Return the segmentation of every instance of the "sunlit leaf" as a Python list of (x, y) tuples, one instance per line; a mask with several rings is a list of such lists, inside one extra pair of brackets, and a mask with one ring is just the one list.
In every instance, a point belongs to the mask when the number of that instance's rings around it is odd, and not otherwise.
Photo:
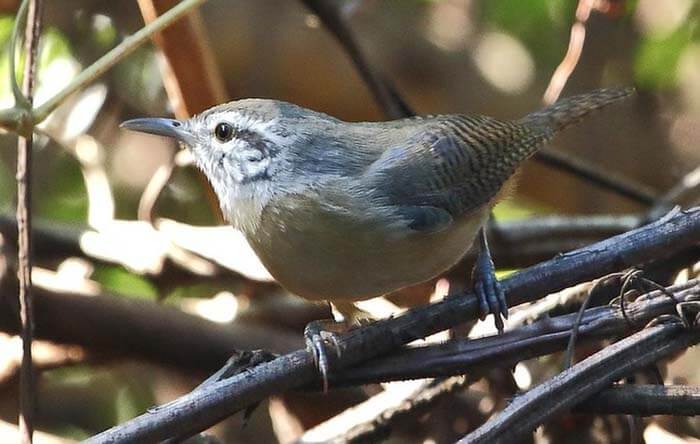
[[(68, 75), (57, 75), (58, 70), (52, 69), (54, 62), (66, 66), (72, 66), (77, 65), (70, 43), (64, 34), (54, 28), (49, 28), (44, 31), (41, 40), (41, 49), (39, 62), (37, 95), (53, 93), (67, 84), (77, 71), (77, 68), (59, 70)], [(10, 87), (9, 64), (9, 41), (12, 27), (14, 23), (14, 17), (1, 17), (0, 22), (0, 43), (1, 47), (0, 54), (0, 107), (11, 107), (14, 102)], [(21, 51), (17, 59), (16, 71), (17, 79), (21, 79), (25, 55)]]

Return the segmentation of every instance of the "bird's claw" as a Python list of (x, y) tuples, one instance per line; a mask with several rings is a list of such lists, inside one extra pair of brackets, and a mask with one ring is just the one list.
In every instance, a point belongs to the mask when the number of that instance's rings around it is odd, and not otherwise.
[(504, 328), (504, 324), (503, 320), (508, 318), (508, 308), (504, 292), (495, 274), (495, 267), (490, 255), (482, 250), (478, 255), (473, 271), (472, 280), (475, 294), (479, 302), (480, 315), (480, 319), (484, 320), (489, 313), (493, 314), (496, 327), (501, 334)]
[(307, 348), (313, 355), (315, 364), (322, 379), (323, 391), (327, 393), (328, 387), (328, 377), (330, 369), (329, 360), (327, 350), (329, 346), (334, 350), (336, 356), (340, 357), (340, 347), (338, 341), (338, 336), (335, 332), (328, 331), (329, 325), (338, 325), (334, 321), (326, 320), (317, 320), (309, 323), (306, 327), (304, 332)]

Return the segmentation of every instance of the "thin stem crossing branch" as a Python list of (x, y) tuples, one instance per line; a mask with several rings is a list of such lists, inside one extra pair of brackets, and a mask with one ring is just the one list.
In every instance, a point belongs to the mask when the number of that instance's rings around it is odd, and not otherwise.
[(161, 16), (132, 35), (126, 38), (117, 46), (103, 56), (83, 71), (68, 85), (54, 96), (34, 110), (33, 115), (35, 124), (41, 122), (68, 97), (96, 79), (136, 49), (155, 33), (160, 31), (179, 19), (192, 9), (203, 3), (207, 0), (184, 0)]
[[(33, 139), (31, 129), (18, 139), (17, 170), (16, 174), (17, 188), (18, 264), (18, 270), (21, 331), (23, 350), (20, 375), (20, 403), (19, 426), (21, 441), (25, 443), (32, 443), (36, 391), (32, 358), (32, 341), (34, 328), (31, 273), (32, 269), (31, 226), (31, 172)], [(36, 77), (38, 46), (42, 23), (43, 0), (24, 0), (22, 8), (28, 8), (25, 35), (25, 49), (26, 57), (21, 95), (31, 107)], [(19, 17), (15, 24), (17, 28), (20, 22)], [(13, 50), (10, 57), (14, 56)]]

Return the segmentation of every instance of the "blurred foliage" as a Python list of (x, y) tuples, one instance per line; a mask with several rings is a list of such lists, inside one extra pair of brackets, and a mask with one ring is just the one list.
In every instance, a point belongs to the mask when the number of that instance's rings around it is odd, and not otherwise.
[(122, 267), (102, 265), (95, 268), (92, 278), (103, 286), (105, 290), (113, 292), (122, 296), (131, 297), (139, 299), (148, 299), (155, 300), (157, 297), (157, 291), (152, 282), (143, 277), (129, 272)]
[[(35, 156), (44, 161), (37, 165), (38, 174), (34, 176), (35, 186), (43, 191), (34, 198), (34, 207), (37, 217), (47, 220), (55, 220), (61, 222), (85, 222), (88, 209), (88, 203), (85, 198), (86, 190), (83, 175), (79, 164), (74, 157), (54, 144), (44, 143)], [(41, 140), (36, 144), (41, 146)]]
[(636, 81), (639, 85), (649, 89), (668, 88), (675, 87), (678, 81), (677, 72), (678, 63), (684, 51), (689, 48), (691, 43), (700, 41), (700, 33), (698, 33), (698, 17), (694, 18), (683, 24), (669, 34), (661, 35), (651, 34), (644, 37), (641, 42), (637, 54), (635, 64), (635, 75)]
[[(39, 77), (41, 83), (46, 83), (48, 79), (43, 74), (51, 72), (52, 64), (57, 63), (69, 63), (74, 62), (73, 52), (70, 44), (64, 33), (55, 28), (49, 27), (42, 33), (41, 51), (39, 61)], [(9, 67), (9, 42), (14, 21), (14, 17), (5, 16), (0, 18), (0, 70), (0, 102), (6, 106), (11, 105), (13, 101), (10, 84)], [(21, 85), (22, 72), (24, 60), (24, 54), (20, 51), (16, 67), (18, 81)], [(49, 80), (55, 82), (56, 78)]]
[[(372, 59), (422, 108), (485, 109), (498, 117), (514, 115), (537, 106), (547, 81), (566, 51), (577, 0), (395, 0), (391, 2), (363, 2), (345, 1), (351, 26)], [(338, 44), (295, 2), (240, 0), (211, 0), (203, 10), (204, 23), (233, 97), (271, 96), (300, 103), (324, 104), (323, 112), (367, 117), (377, 112)], [(698, 93), (679, 90), (679, 61), (700, 43), (699, 19), (700, 0), (625, 1), (623, 14), (614, 17), (596, 13), (591, 17), (583, 62), (569, 81), (573, 88), (600, 84), (603, 72), (615, 71), (609, 78), (639, 85), (641, 89), (663, 99), (648, 107), (655, 116), (683, 108), (677, 95)], [(170, 114), (170, 109), (159, 68), (159, 58), (151, 45), (145, 45), (100, 79), (108, 91), (105, 104), (92, 115), (87, 133), (97, 141), (95, 161), (109, 178), (115, 203), (115, 217), (134, 220), (142, 191), (159, 165), (169, 159), (173, 145), (158, 138), (133, 139), (118, 130), (118, 122), (136, 116)], [(42, 373), (42, 407), (59, 417), (46, 428), (59, 434), (80, 439), (141, 412), (164, 399), (158, 395), (149, 371), (84, 365)], [(47, 1), (47, 29), (43, 34), (38, 96), (43, 100), (71, 79), (80, 67), (87, 66), (143, 24), (134, 3), (78, 0)], [(691, 129), (686, 146), (672, 139), (683, 119), (698, 122), (698, 110), (682, 110), (683, 114), (656, 120), (633, 117), (638, 127), (623, 121), (619, 135), (589, 130), (583, 143), (591, 149), (582, 156), (605, 158), (610, 169), (620, 167), (655, 185), (674, 183), (679, 175), (696, 164), (697, 125)], [(36, 145), (34, 181), (34, 212), (39, 218), (85, 226), (89, 209), (83, 168), (68, 140), (50, 141), (39, 135)], [(544, 180), (538, 170), (523, 179), (531, 188), (495, 207), (496, 218), (503, 220), (561, 211), (628, 210), (619, 202), (577, 182), (565, 184), (558, 175)], [(517, 92), (504, 92), (482, 71), (475, 69), (475, 51), (485, 34), (505, 34), (525, 48), (524, 56), (534, 70), (533, 81)], [(194, 168), (178, 168), (159, 199), (155, 214), (191, 224), (211, 225), (216, 223)], [(156, 281), (116, 265), (96, 264), (89, 277), (110, 292), (124, 297), (155, 300), (162, 295)], [(0, 141), (0, 212), (14, 213), (15, 136), (5, 134)], [(237, 292), (220, 281), (177, 286), (167, 291), (168, 304), (178, 307), (188, 300), (207, 298), (223, 290)], [(11, 106), (8, 43), (14, 17), (0, 16), (0, 106)], [(429, 34), (437, 29), (459, 43), (448, 49), (432, 43)], [(60, 403), (74, 398), (74, 410), (62, 408)], [(402, 34), (391, 34), (376, 23), (386, 23), (386, 29), (402, 29)], [(604, 47), (613, 54), (586, 53)], [(56, 115), (56, 126), (65, 125), (65, 116)], [(658, 25), (669, 9), (677, 12)], [(438, 7), (452, 7), (440, 16)], [(668, 168), (659, 170), (659, 157)], [(390, 61), (379, 57), (391, 51)], [(56, 268), (55, 262), (39, 265)], [(509, 64), (496, 71), (510, 71)], [(459, 13), (462, 21), (451, 21)]]
[(532, 1), (510, 0), (491, 0), (480, 3), (482, 14), (482, 20), (489, 26), (495, 27), (504, 31), (519, 39), (550, 69), (558, 64), (567, 44), (567, 38), (572, 17), (576, 8), (576, 2), (565, 0), (536, 0)]

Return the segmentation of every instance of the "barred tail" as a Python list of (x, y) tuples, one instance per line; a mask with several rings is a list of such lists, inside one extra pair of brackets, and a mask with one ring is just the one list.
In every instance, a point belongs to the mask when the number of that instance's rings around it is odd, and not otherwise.
[(634, 93), (635, 89), (631, 87), (626, 88), (619, 88), (599, 89), (585, 94), (577, 95), (561, 99), (554, 104), (543, 109), (529, 114), (519, 121), (520, 123), (531, 127), (541, 128), (547, 131), (557, 132), (572, 124), (576, 123), (591, 112), (628, 97)]

